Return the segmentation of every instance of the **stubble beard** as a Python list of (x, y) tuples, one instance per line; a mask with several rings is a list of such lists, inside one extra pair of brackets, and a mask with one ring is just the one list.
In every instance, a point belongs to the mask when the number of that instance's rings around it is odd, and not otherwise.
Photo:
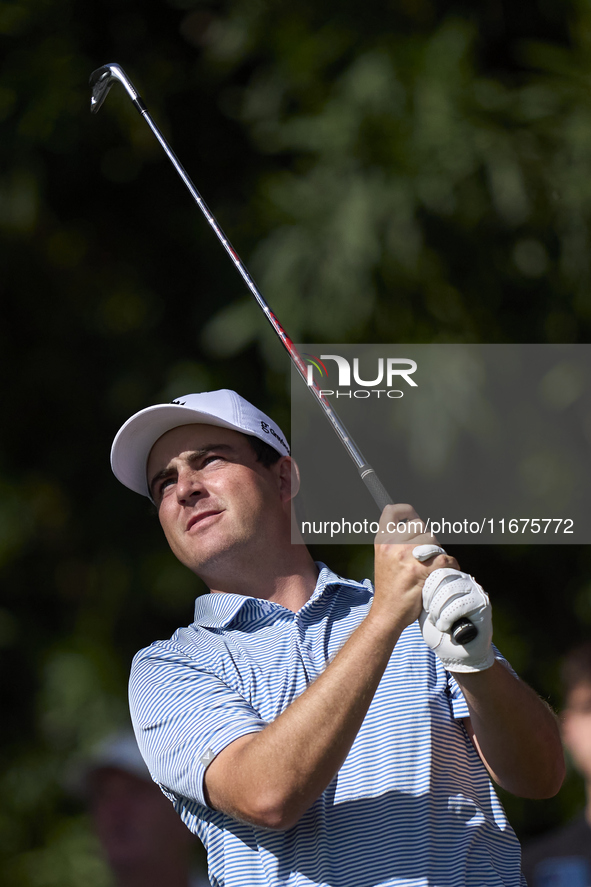
[(217, 584), (218, 579), (223, 582), (225, 577), (238, 579), (245, 574), (261, 555), (257, 545), (252, 545), (257, 538), (255, 527), (241, 527), (219, 539), (195, 539), (187, 546), (176, 546), (169, 541), (172, 550), (178, 560), (199, 577), (210, 587)]

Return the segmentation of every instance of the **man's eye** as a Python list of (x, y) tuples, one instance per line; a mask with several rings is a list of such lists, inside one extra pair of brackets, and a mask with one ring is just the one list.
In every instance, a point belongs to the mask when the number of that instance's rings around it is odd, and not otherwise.
[(175, 477), (170, 477), (162, 480), (159, 485), (158, 490), (159, 495), (163, 494), (167, 487), (171, 486), (175, 481)]
[(220, 460), (222, 458), (218, 455), (211, 455), (206, 457), (205, 457), (202, 462), (202, 466), (204, 466), (213, 462)]

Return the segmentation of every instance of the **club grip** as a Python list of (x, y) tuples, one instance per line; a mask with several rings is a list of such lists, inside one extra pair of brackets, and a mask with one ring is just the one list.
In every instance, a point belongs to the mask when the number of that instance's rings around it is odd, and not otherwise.
[(367, 488), (381, 512), (388, 505), (393, 504), (393, 499), (381, 482), (374, 470), (369, 466), (366, 463), (359, 471), (361, 477)]

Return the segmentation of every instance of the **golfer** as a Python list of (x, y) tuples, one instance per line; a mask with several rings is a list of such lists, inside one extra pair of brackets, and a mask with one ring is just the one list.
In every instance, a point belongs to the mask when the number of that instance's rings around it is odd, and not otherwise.
[[(549, 709), (514, 673), (491, 644), (490, 604), (485, 593), (431, 537), (417, 532), (418, 517), (409, 505), (387, 506), (375, 550), (375, 583), (351, 581), (314, 562), (304, 544), (291, 544), (290, 516), (299, 478), (284, 435), (273, 421), (233, 391), (224, 390), (191, 395), (137, 412), (119, 431), (112, 448), (113, 471), (126, 486), (153, 499), (166, 537), (175, 557), (204, 580), (211, 593), (196, 599), (195, 622), (136, 654), (130, 680), (131, 710), (138, 742), (152, 776), (208, 850), (209, 877), (214, 887), (373, 887), (389, 885), (448, 887), (522, 886), (519, 845), (492, 786), (494, 782), (518, 796), (541, 799), (556, 794), (563, 780), (564, 762), (555, 720)], [(463, 647), (455, 643), (447, 630), (464, 615), (477, 626), (478, 637)], [(387, 535), (387, 523), (410, 520), (408, 534)]]

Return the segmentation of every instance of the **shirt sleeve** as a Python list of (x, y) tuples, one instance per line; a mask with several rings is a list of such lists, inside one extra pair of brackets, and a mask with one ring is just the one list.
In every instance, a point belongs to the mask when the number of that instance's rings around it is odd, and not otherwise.
[(130, 710), (138, 744), (152, 777), (171, 799), (188, 798), (208, 807), (204, 794), (204, 775), (207, 767), (219, 752), (236, 739), (247, 734), (261, 731), (267, 725), (248, 702), (208, 669), (201, 667), (172, 644), (163, 645), (155, 644), (137, 654), (133, 661), (130, 680)]
[[(448, 689), (451, 699), (452, 712), (454, 719), (461, 719), (471, 716), (468, 707), (462, 692), (453, 674), (448, 672)], [(516, 677), (518, 677), (511, 665), (493, 644), (493, 650), (495, 655), (495, 659), (499, 661)]]

